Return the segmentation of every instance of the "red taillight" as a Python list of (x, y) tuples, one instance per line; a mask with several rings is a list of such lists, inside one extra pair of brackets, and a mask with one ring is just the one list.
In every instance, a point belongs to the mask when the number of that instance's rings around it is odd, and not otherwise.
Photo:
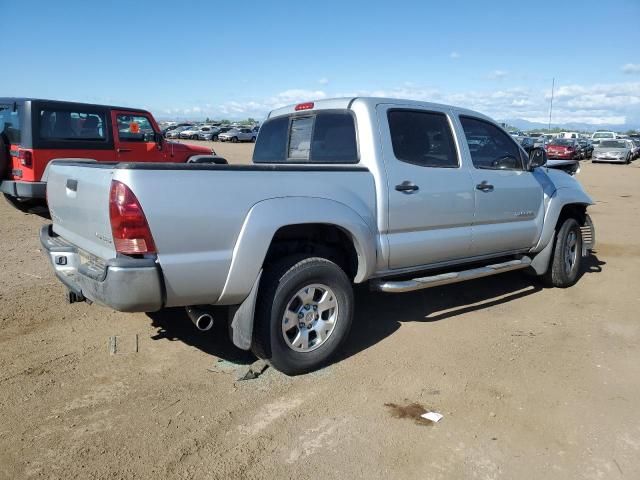
[(156, 253), (156, 247), (144, 213), (134, 193), (123, 183), (114, 180), (111, 184), (110, 197), (110, 219), (115, 248), (118, 253), (130, 255), (137, 254)]
[(309, 110), (314, 108), (314, 102), (308, 102), (304, 103), (301, 103), (296, 105), (295, 107), (295, 111)]
[(21, 165), (29, 167), (33, 166), (32, 165), (32, 152), (27, 150), (19, 150), (19, 157)]

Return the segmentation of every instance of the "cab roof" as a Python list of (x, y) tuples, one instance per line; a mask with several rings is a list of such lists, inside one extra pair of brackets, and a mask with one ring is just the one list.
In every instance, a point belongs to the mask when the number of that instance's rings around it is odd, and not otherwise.
[(148, 111), (143, 109), (110, 105), (105, 105), (82, 102), (75, 102), (59, 100), (55, 100), (27, 97), (0, 97), (0, 104), (6, 105), (16, 103), (22, 104), (26, 102), (33, 102), (44, 103), (49, 105), (72, 106), (86, 106), (95, 108), (99, 108), (130, 111), (133, 112), (148, 113)]
[[(387, 104), (424, 109), (432, 109), (438, 111), (454, 110), (460, 114), (466, 114), (496, 122), (487, 116), (476, 111), (450, 105), (415, 100), (381, 97), (343, 97), (341, 98), (335, 98), (316, 100), (286, 106), (272, 110), (267, 117), (267, 119), (285, 115), (331, 109), (350, 109), (355, 102), (362, 104), (373, 110), (378, 105)], [(296, 110), (296, 105), (313, 104), (311, 108), (306, 105), (304, 109), (300, 110)]]

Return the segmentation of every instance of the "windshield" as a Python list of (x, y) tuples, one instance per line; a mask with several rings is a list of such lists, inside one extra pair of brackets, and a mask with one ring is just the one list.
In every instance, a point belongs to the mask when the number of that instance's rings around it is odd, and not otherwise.
[(603, 148), (626, 148), (627, 146), (625, 142), (623, 141), (613, 141), (609, 140), (611, 141), (604, 141), (600, 143), (600, 147)]
[(555, 139), (552, 143), (551, 145), (566, 146), (573, 146), (574, 144), (574, 140), (568, 139)]
[(605, 138), (612, 139), (610, 138), (615, 138), (615, 135), (611, 132), (595, 132), (593, 136), (594, 139)]

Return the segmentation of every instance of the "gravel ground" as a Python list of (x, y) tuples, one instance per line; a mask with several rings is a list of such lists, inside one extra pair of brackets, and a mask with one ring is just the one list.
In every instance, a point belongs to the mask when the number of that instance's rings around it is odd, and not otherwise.
[[(47, 219), (0, 205), (0, 331), (0, 479), (63, 479), (398, 478), (563, 479), (640, 478), (640, 313), (640, 160), (629, 166), (585, 163), (579, 178), (598, 202), (590, 211), (597, 228), (598, 246), (577, 286), (565, 290), (541, 288), (533, 279), (515, 273), (403, 295), (376, 294), (357, 288), (355, 326), (341, 357), (332, 366), (312, 374), (289, 378), (269, 368), (257, 380), (237, 381), (254, 359), (230, 345), (222, 325), (205, 334), (198, 333), (180, 309), (153, 314), (124, 314), (85, 304), (65, 305), (62, 287), (54, 278), (38, 244), (37, 230)], [(232, 162), (247, 162), (253, 145), (212, 144)], [(415, 418), (427, 409), (441, 412), (445, 418), (435, 425)], [(111, 336), (118, 336), (118, 354), (108, 352)]]

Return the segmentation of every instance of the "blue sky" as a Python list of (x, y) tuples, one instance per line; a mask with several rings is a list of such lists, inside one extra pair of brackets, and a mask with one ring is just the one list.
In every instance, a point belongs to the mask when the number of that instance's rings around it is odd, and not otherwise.
[(302, 100), (349, 95), (381, 95), (437, 101), (473, 108), (500, 119), (519, 118), (545, 122), (552, 76), (557, 79), (554, 123), (575, 122), (640, 126), (640, 0), (503, 2), (455, 1), (356, 2), (325, 0), (321, 2), (287, 1), (202, 2), (192, 1), (63, 1), (2, 0), (4, 51), (11, 73), (0, 76), (0, 95), (39, 97), (120, 104), (151, 109), (157, 117), (201, 118), (206, 116), (231, 118), (262, 117), (270, 108)]

